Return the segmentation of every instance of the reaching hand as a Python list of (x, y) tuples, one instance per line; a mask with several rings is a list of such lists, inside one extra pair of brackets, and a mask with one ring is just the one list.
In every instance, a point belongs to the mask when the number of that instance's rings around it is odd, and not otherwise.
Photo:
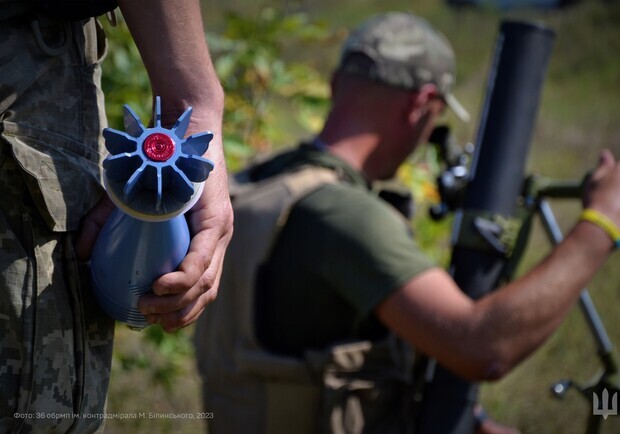
[(590, 178), (583, 200), (583, 204), (584, 208), (593, 208), (600, 212), (612, 220), (618, 226), (620, 226), (620, 202), (618, 199), (620, 196), (620, 165), (614, 158), (610, 151), (605, 149), (601, 153), (598, 166)]

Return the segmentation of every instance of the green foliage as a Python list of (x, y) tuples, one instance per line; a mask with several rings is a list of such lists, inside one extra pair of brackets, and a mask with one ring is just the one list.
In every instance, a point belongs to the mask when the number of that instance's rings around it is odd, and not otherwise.
[[(328, 101), (328, 86), (318, 72), (304, 61), (285, 60), (285, 51), (326, 40), (330, 35), (325, 26), (312, 22), (302, 13), (286, 15), (268, 7), (254, 17), (248, 17), (235, 12), (224, 13), (224, 29), (222, 33), (207, 35), (217, 73), (223, 85), (226, 95), (224, 122), (224, 142), (229, 164), (233, 169), (238, 168), (246, 158), (257, 152), (268, 150), (283, 137), (283, 126), (289, 124), (284, 129), (290, 130), (294, 124), (306, 130), (316, 130), (317, 120), (321, 118)], [(285, 115), (286, 121), (277, 118)]]
[(123, 371), (130, 372), (137, 369), (148, 372), (152, 383), (170, 391), (178, 377), (184, 373), (186, 360), (193, 355), (193, 348), (188, 335), (183, 329), (172, 333), (166, 333), (158, 324), (146, 328), (142, 333), (142, 341), (146, 344), (131, 351), (116, 351), (115, 356)]

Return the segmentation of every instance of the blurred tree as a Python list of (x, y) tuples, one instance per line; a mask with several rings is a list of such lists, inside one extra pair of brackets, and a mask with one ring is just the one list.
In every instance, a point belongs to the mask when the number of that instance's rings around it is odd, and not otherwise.
[[(256, 16), (247, 17), (235, 12), (227, 12), (224, 16), (224, 31), (218, 34), (209, 34), (208, 39), (217, 71), (226, 93), (224, 124), (224, 143), (232, 170), (238, 168), (246, 158), (256, 153), (269, 150), (282, 136), (282, 125), (292, 121), (306, 131), (317, 131), (328, 104), (329, 87), (317, 70), (310, 66), (308, 59), (294, 61), (285, 55), (286, 50), (303, 49), (304, 45), (322, 42), (330, 39), (330, 34), (324, 25), (312, 22), (302, 13), (287, 15), (267, 7)], [(287, 118), (284, 123), (278, 116)]]

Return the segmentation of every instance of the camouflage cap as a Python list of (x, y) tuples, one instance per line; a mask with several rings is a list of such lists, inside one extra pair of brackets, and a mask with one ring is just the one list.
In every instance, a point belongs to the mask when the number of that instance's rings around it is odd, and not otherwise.
[[(449, 41), (425, 20), (410, 13), (390, 12), (370, 19), (351, 32), (344, 44), (342, 51), (339, 70), (343, 73), (362, 77), (389, 85), (415, 90), (428, 83), (435, 84), (446, 103), (461, 120), (469, 121), (470, 115), (452, 94), (455, 78), (455, 57)], [(352, 54), (361, 54), (368, 58), (371, 62), (360, 62), (350, 61)]]

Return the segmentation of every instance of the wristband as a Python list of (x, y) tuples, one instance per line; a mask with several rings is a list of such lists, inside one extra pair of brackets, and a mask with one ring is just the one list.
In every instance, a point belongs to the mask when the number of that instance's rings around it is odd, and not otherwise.
[(583, 210), (580, 216), (579, 220), (582, 220), (590, 222), (594, 224), (600, 228), (610, 236), (614, 243), (614, 247), (617, 249), (620, 248), (620, 228), (617, 227), (614, 222), (602, 213), (592, 208), (588, 208)]

